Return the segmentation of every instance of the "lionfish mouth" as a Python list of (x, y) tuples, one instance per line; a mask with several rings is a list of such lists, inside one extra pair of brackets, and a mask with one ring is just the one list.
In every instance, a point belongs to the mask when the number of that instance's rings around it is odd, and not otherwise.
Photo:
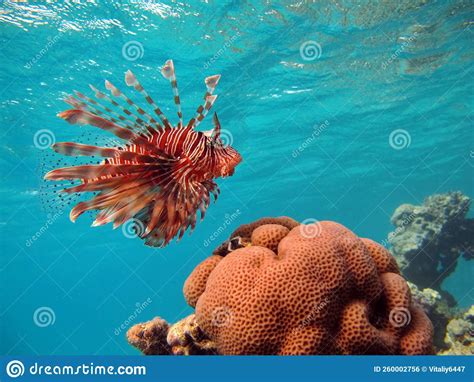
[(225, 167), (222, 173), (222, 178), (225, 178), (233, 175), (235, 171), (235, 167), (232, 168), (228, 170)]
[(234, 174), (236, 166), (242, 161), (242, 158), (239, 154), (232, 163), (228, 165), (223, 167), (221, 171), (221, 177), (223, 178), (231, 176)]

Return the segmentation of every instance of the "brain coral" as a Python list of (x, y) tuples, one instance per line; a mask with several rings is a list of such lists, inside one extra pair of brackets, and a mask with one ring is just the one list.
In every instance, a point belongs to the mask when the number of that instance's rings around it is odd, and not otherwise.
[(421, 308), (412, 304), (410, 290), (406, 282), (400, 274), (396, 262), (386, 249), (369, 239), (361, 239), (340, 224), (328, 221), (302, 226), (291, 218), (282, 217), (264, 219), (239, 227), (224, 244), (217, 248), (214, 254), (199, 264), (186, 281), (184, 291), (187, 302), (194, 307), (197, 324), (215, 345), (219, 354), (433, 354), (432, 338), (433, 326)]

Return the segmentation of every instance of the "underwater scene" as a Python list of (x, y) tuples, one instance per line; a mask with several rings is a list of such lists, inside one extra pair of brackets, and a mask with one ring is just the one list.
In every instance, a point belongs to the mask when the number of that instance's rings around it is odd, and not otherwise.
[(0, 351), (2, 355), (470, 355), (474, 354), (474, 221), (473, 38), (474, 2), (459, 0), (354, 1), (98, 1), (30, 2), (0, 2), (0, 80), (1, 162)]

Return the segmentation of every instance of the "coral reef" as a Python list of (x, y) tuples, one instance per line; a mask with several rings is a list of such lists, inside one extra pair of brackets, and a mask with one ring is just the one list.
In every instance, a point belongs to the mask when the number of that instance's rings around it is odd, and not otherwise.
[(463, 256), (467, 259), (472, 259), (474, 255), (474, 219), (466, 218), (471, 200), (460, 192), (452, 192), (444, 194), (433, 195), (425, 199), (424, 204), (417, 206), (409, 204), (404, 204), (398, 207), (393, 214), (391, 221), (397, 229), (388, 235), (392, 251), (401, 269), (402, 274), (421, 288), (432, 288), (440, 290), (441, 283), (454, 271), (459, 257)]
[(421, 306), (432, 322), (434, 327), (434, 335), (433, 342), (437, 351), (439, 351), (446, 348), (445, 339), (446, 327), (450, 319), (452, 319), (455, 314), (455, 310), (448, 305), (448, 303), (438, 291), (428, 288), (420, 290), (415, 284), (408, 282), (412, 297), (413, 302)]
[(168, 345), (166, 340), (169, 329), (169, 324), (164, 320), (156, 316), (154, 319), (148, 322), (135, 325), (127, 331), (127, 339), (130, 344), (140, 350), (144, 355), (162, 355), (171, 354), (171, 347)]
[(194, 313), (193, 314), (171, 325), (161, 318), (157, 317), (148, 322), (135, 325), (127, 331), (127, 338), (129, 343), (146, 355), (203, 355), (216, 354), (216, 346), (205, 335), (199, 327), (196, 322)]
[(282, 216), (284, 217), (270, 217), (258, 219), (257, 221), (247, 224), (242, 225), (232, 232), (228, 240), (225, 241), (213, 251), (213, 255), (225, 256), (232, 251), (250, 245), (252, 233), (259, 227), (263, 225), (268, 225), (272, 224), (282, 226), (290, 230), (300, 224), (297, 221), (291, 218)]
[(195, 308), (195, 317), (199, 326), (215, 345), (219, 354), (433, 354), (432, 338), (433, 332), (432, 324), (420, 306), (412, 304), (410, 291), (406, 282), (400, 275), (395, 261), (385, 248), (368, 239), (360, 239), (343, 226), (333, 222), (320, 222), (308, 225), (300, 225), (291, 218), (266, 218), (240, 227), (212, 255), (197, 266), (185, 283), (184, 294), (189, 304)]
[(171, 353), (175, 355), (200, 355), (217, 354), (216, 346), (204, 333), (198, 325), (194, 313), (171, 326), (168, 332), (167, 338), (167, 342), (171, 348)]
[(448, 349), (438, 354), (445, 355), (474, 355), (474, 305), (472, 305), (461, 317), (452, 319), (448, 324), (445, 339)]

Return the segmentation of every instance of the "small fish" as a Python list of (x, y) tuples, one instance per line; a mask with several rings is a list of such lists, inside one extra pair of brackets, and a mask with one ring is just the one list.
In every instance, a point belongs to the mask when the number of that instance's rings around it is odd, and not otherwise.
[(48, 180), (78, 180), (77, 185), (61, 190), (67, 194), (89, 192), (97, 193), (92, 199), (78, 203), (70, 212), (70, 219), (73, 223), (85, 211), (98, 211), (92, 226), (100, 226), (112, 222), (115, 229), (131, 219), (138, 222), (141, 227), (137, 233), (149, 246), (164, 247), (176, 236), (180, 239), (188, 228), (195, 229), (198, 210), (202, 221), (213, 194), (215, 201), (220, 191), (214, 179), (233, 175), (235, 168), (242, 160), (240, 154), (233, 148), (224, 144), (221, 138), (221, 126), (216, 113), (213, 117), (214, 129), (207, 132), (200, 132), (195, 129), (209, 112), (217, 97), (213, 93), (221, 75), (215, 75), (205, 78), (206, 89), (203, 104), (198, 107), (194, 117), (184, 126), (173, 60), (168, 60), (161, 70), (162, 75), (171, 83), (179, 121), (176, 126), (172, 125), (130, 70), (125, 73), (125, 82), (144, 97), (156, 116), (152, 115), (135, 103), (110, 82), (106, 81), (105, 86), (110, 96), (90, 85), (96, 99), (77, 92), (64, 100), (74, 108), (57, 114), (71, 124), (88, 124), (107, 131), (124, 141), (123, 145), (112, 147), (101, 147), (71, 142), (55, 143), (51, 148), (58, 153), (69, 156), (99, 156), (105, 158), (100, 164), (65, 167), (49, 171), (44, 178)]

